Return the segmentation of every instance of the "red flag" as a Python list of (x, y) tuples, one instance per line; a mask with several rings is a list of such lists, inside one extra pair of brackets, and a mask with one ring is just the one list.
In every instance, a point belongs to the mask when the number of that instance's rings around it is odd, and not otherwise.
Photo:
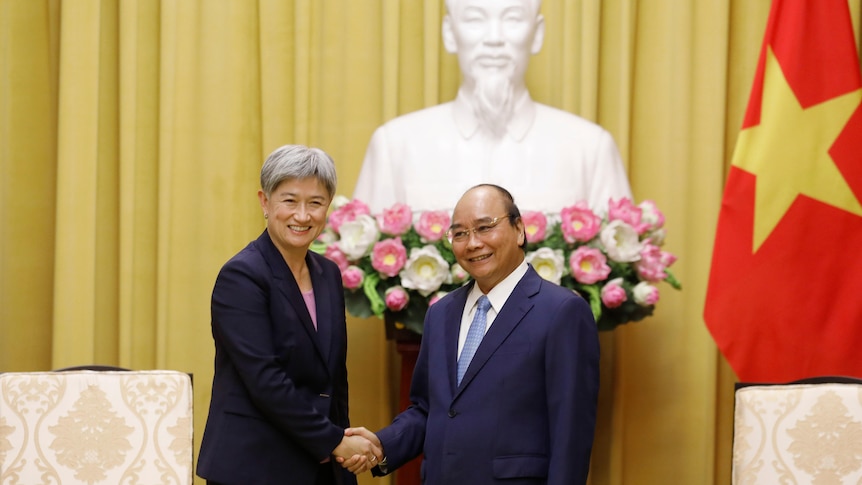
[(780, 382), (820, 375), (862, 375), (862, 168), (862, 79), (847, 0), (774, 0), (747, 110), (727, 180), (718, 223), (704, 316), (708, 329), (741, 381)]

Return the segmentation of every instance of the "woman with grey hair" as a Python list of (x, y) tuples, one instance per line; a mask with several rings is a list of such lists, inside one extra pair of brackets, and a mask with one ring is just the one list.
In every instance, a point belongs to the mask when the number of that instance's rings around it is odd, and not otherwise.
[(303, 485), (356, 485), (356, 478), (336, 463), (336, 457), (356, 457), (367, 464), (380, 451), (364, 438), (344, 436), (344, 429), (349, 427), (346, 358), (347, 335), (341, 274), (336, 264), (308, 249), (324, 228), (328, 209), (335, 193), (337, 180), (334, 162), (323, 150), (297, 145), (285, 145), (271, 153), (261, 169), (258, 196), (267, 228), (222, 267), (216, 280), (211, 300), (212, 332), (215, 345), (215, 367), (210, 407), (196, 471), (212, 485), (289, 483)]

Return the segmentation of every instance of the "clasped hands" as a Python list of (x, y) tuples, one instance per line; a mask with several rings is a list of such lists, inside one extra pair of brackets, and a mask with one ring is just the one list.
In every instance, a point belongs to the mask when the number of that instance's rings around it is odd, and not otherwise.
[(344, 437), (338, 446), (333, 451), (336, 460), (342, 467), (355, 474), (363, 473), (373, 467), (378, 465), (384, 456), (382, 445), (376, 434), (363, 427), (345, 428)]

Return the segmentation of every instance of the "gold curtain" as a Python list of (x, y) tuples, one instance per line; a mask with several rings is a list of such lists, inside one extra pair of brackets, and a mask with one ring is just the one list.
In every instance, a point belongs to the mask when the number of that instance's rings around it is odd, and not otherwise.
[[(351, 195), (370, 134), (379, 124), (395, 116), (453, 98), (459, 82), (458, 62), (440, 46), (441, 0), (0, 0), (0, 371), (43, 370), (85, 363), (113, 364), (138, 369), (165, 368), (195, 373), (195, 438), (200, 439), (208, 408), (213, 352), (209, 323), (209, 295), (219, 267), (264, 228), (256, 198), (258, 170), (265, 156), (280, 144), (299, 143), (323, 147), (336, 159), (342, 195)], [(679, 293), (666, 286), (654, 317), (602, 335), (603, 386), (591, 484), (729, 483), (733, 375), (716, 350), (701, 317), (715, 224), (725, 175), (747, 99), (769, 9), (768, 0), (544, 0), (547, 40), (529, 68), (528, 81), (534, 99), (599, 122), (614, 134), (625, 159), (636, 200), (654, 199), (667, 215), (668, 249), (680, 257), (673, 269), (685, 286)], [(397, 359), (378, 319), (350, 319), (349, 353), (352, 421), (376, 430), (392, 418)], [(858, 28), (859, 3), (851, 4)], [(388, 482), (362, 477), (363, 484)]]

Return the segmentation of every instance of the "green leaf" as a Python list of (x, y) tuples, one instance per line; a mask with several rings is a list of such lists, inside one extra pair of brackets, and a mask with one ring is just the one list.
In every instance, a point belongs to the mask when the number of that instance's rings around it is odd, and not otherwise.
[(577, 289), (580, 292), (587, 293), (589, 303), (596, 322), (600, 321), (602, 314), (602, 305), (599, 287), (592, 285), (579, 285)]
[(363, 291), (349, 290), (345, 290), (345, 306), (347, 311), (353, 316), (360, 318), (366, 318), (374, 315), (371, 309), (370, 303)]
[(681, 284), (672, 273), (669, 269), (665, 269), (665, 272), (667, 276), (665, 280), (666, 281), (674, 288), (678, 290), (682, 290), (682, 286)]
[(367, 273), (362, 285), (363, 291), (369, 302), (371, 311), (379, 317), (382, 317), (386, 307), (384, 302), (376, 288), (380, 278), (377, 273)]
[(327, 244), (317, 240), (314, 240), (311, 245), (309, 249), (314, 252), (323, 255), (325, 254), (327, 246)]

